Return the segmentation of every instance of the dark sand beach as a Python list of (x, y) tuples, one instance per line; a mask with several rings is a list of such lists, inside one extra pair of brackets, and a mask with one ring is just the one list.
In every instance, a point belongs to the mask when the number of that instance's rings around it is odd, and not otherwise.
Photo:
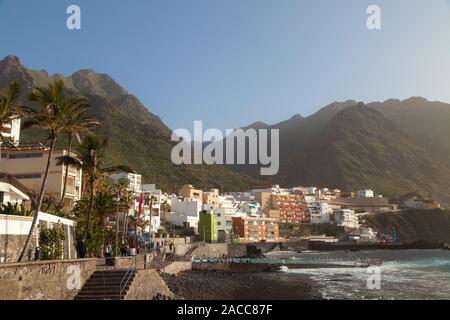
[(201, 271), (188, 270), (180, 273), (176, 275), (162, 274), (163, 279), (171, 290), (175, 295), (176, 299), (199, 300), (302, 300), (321, 299), (313, 281), (308, 278), (281, 272), (243, 273), (231, 272)]

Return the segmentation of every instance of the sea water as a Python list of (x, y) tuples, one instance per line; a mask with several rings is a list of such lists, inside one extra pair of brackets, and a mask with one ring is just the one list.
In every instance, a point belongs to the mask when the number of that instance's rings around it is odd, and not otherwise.
[[(339, 267), (295, 269), (289, 269), (286, 273), (306, 275), (314, 280), (322, 297), (328, 299), (450, 299), (450, 251), (446, 250), (375, 250), (354, 252), (346, 251), (293, 253), (271, 253), (266, 256), (270, 259), (290, 259), (300, 264), (323, 264), (330, 265), (337, 264), (345, 267)], [(372, 275), (367, 268), (354, 268), (357, 259), (379, 259), (383, 261), (380, 271), (380, 289), (374, 289), (368, 283), (368, 278)]]

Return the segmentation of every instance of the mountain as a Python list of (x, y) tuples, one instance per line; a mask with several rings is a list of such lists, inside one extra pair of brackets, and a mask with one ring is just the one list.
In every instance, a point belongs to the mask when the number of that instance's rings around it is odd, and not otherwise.
[[(105, 164), (109, 165), (126, 164), (130, 166), (137, 172), (142, 174), (145, 183), (154, 183), (168, 191), (175, 191), (182, 185), (188, 183), (204, 188), (218, 188), (222, 190), (244, 190), (250, 187), (253, 182), (250, 178), (236, 173), (223, 166), (189, 165), (176, 166), (172, 164), (170, 156), (173, 145), (171, 141), (171, 130), (162, 122), (160, 118), (152, 113), (134, 96), (130, 94), (108, 75), (96, 73), (92, 70), (81, 70), (68, 77), (57, 74), (52, 76), (43, 70), (33, 70), (23, 66), (18, 58), (14, 56), (9, 56), (0, 61), (0, 90), (5, 88), (14, 80), (21, 83), (25, 92), (29, 92), (33, 86), (45, 86), (56, 79), (62, 79), (67, 87), (69, 94), (83, 95), (87, 98), (91, 106), (89, 113), (100, 121), (102, 125), (97, 131), (98, 135), (109, 139)], [(35, 129), (30, 129), (22, 132), (21, 143), (45, 141), (45, 135), (42, 131)], [(64, 137), (58, 142), (61, 147), (64, 143)]]
[[(357, 190), (363, 188), (371, 188), (387, 196), (396, 196), (417, 190), (424, 191), (446, 203), (450, 203), (450, 157), (442, 151), (448, 141), (445, 136), (450, 124), (450, 117), (446, 117), (450, 110), (450, 105), (429, 102), (424, 99), (413, 98), (402, 102), (390, 100), (384, 103), (375, 103), (367, 105), (350, 100), (342, 103), (333, 103), (311, 116), (305, 118), (295, 117), (267, 128), (280, 129), (280, 170), (276, 176), (266, 178), (272, 182), (287, 186), (312, 185), (335, 187), (345, 190)], [(258, 166), (232, 166), (234, 170), (257, 177)], [(438, 151), (431, 151), (430, 141), (434, 142), (433, 146), (439, 145)], [(432, 124), (435, 117), (441, 128), (435, 128)], [(428, 115), (432, 108), (433, 116)]]

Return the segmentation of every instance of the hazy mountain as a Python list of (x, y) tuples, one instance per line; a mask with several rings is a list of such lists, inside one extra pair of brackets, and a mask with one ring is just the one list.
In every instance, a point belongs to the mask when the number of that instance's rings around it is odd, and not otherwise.
[[(305, 118), (296, 116), (286, 121), (267, 127), (280, 129), (280, 170), (277, 176), (263, 178), (284, 185), (314, 185), (336, 187), (346, 190), (356, 190), (362, 188), (372, 188), (379, 192), (389, 196), (398, 195), (417, 190), (421, 190), (447, 202), (450, 200), (450, 157), (443, 157), (443, 148), (438, 148), (432, 152), (429, 147), (448, 144), (450, 121), (450, 105), (429, 102), (424, 99), (413, 98), (403, 101), (388, 100), (384, 103), (374, 103), (367, 106), (351, 101), (331, 104), (313, 115)], [(258, 177), (258, 166), (233, 166), (234, 170)], [(438, 124), (437, 129), (432, 123)]]
[[(171, 132), (159, 117), (150, 112), (136, 97), (130, 94), (108, 75), (95, 73), (91, 70), (81, 70), (68, 77), (57, 74), (52, 76), (45, 71), (32, 70), (23, 66), (18, 58), (14, 56), (9, 56), (0, 61), (0, 89), (6, 88), (11, 81), (15, 80), (20, 82), (27, 93), (33, 86), (46, 86), (55, 79), (62, 79), (67, 87), (70, 94), (82, 95), (88, 98), (91, 107), (89, 112), (104, 124), (97, 130), (99, 135), (108, 138), (107, 165), (127, 164), (144, 176), (144, 180), (148, 183), (156, 183), (167, 190), (176, 190), (182, 184), (191, 183), (197, 186), (206, 188), (217, 187), (223, 190), (232, 190), (247, 189), (252, 183), (250, 178), (238, 174), (222, 166), (176, 166), (171, 163), (170, 154), (173, 145), (170, 139)], [(39, 130), (33, 129), (23, 131), (21, 141), (26, 142), (45, 141), (45, 135)], [(64, 139), (60, 140), (61, 145)]]

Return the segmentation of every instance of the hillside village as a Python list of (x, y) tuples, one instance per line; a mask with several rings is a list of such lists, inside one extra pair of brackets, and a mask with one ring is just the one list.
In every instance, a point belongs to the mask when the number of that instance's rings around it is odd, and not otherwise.
[[(191, 236), (196, 240), (211, 243), (243, 243), (276, 242), (291, 238), (303, 238), (312, 241), (335, 242), (344, 237), (348, 240), (363, 242), (396, 242), (395, 231), (389, 230), (382, 236), (366, 225), (364, 215), (380, 212), (396, 212), (399, 208), (430, 209), (440, 208), (439, 202), (428, 199), (421, 199), (413, 194), (398, 203), (392, 203), (386, 198), (370, 189), (349, 192), (336, 189), (309, 187), (282, 188), (278, 185), (264, 183), (246, 192), (221, 193), (218, 189), (202, 190), (188, 184), (182, 187), (177, 194), (171, 194), (157, 188), (158, 182), (144, 185), (142, 176), (138, 173), (115, 168), (105, 173), (104, 183), (111, 186), (121, 186), (116, 194), (111, 194), (110, 198), (118, 197), (117, 205), (105, 209), (102, 226), (109, 231), (108, 241), (114, 242), (117, 253), (120, 245), (127, 248), (126, 254), (136, 254), (136, 250), (157, 250), (161, 247), (173, 244), (168, 238)], [(32, 195), (37, 193), (42, 183), (45, 163), (49, 150), (44, 144), (29, 145), (20, 143), (20, 118), (16, 118), (1, 135), (10, 140), (1, 145), (0, 201), (3, 206), (0, 222), (0, 236), (9, 237), (9, 250), (2, 249), (1, 262), (15, 261), (30, 224), (20, 220), (11, 221), (11, 215), (24, 216), (31, 214)], [(46, 191), (46, 204), (39, 216), (39, 225), (45, 228), (59, 222), (65, 226), (66, 249), (60, 254), (67, 258), (76, 258), (77, 226), (77, 204), (82, 198), (83, 190), (86, 186), (86, 178), (81, 167), (62, 165), (59, 159), (70, 154), (66, 149), (55, 149), (52, 155)], [(301, 233), (302, 228), (309, 225), (328, 226), (333, 228), (316, 228), (314, 233)], [(60, 208), (56, 210), (51, 204), (64, 193), (64, 199)], [(39, 259), (37, 255), (29, 251), (29, 259)], [(39, 235), (35, 234), (35, 244), (39, 249)], [(124, 208), (122, 199), (126, 193), (127, 204)], [(66, 170), (68, 170), (67, 182), (64, 188)], [(72, 150), (70, 156), (79, 157)], [(12, 240), (16, 235), (17, 241)]]

